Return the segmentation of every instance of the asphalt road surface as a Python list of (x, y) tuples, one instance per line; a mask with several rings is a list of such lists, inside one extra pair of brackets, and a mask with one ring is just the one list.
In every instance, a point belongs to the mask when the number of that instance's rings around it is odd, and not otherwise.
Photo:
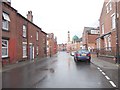
[(117, 70), (116, 72), (114, 71), (105, 69), (110, 77), (105, 76), (101, 69), (99, 68), (95, 65), (91, 63), (90, 64), (87, 62), (83, 62), (75, 63), (73, 57), (68, 54), (70, 53), (63, 52), (59, 52), (58, 54), (50, 58), (40, 61), (39, 60), (25, 66), (20, 67), (6, 71), (5, 70), (2, 74), (2, 84), (3, 88), (115, 88), (118, 86), (116, 80), (110, 81), (109, 79), (112, 77), (116, 77), (117, 75)]

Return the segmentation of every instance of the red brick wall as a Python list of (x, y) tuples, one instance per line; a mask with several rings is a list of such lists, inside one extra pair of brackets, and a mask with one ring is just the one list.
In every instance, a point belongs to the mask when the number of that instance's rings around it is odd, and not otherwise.
[(47, 48), (46, 45), (47, 42), (45, 41), (47, 41), (46, 34), (41, 31), (40, 36), (40, 42), (41, 40), (40, 45), (41, 45), (40, 48), (41, 53), (41, 57), (45, 57), (47, 55), (46, 48)]
[[(108, 14), (106, 8), (106, 6), (107, 2), (105, 2), (103, 6), (103, 9), (101, 13), (100, 20), (100, 32), (101, 32), (103, 31), (101, 31), (102, 29), (101, 25), (104, 24), (104, 28), (105, 32), (106, 33), (111, 31), (111, 18), (112, 20), (111, 16), (114, 12), (115, 14), (115, 4), (116, 3), (112, 2), (112, 12), (111, 10)], [(99, 33), (101, 34), (103, 33), (101, 33)]]
[[(54, 38), (54, 34), (52, 32), (53, 37), (52, 38), (48, 37), (47, 39), (49, 43), (48, 47), (49, 45), (49, 50), (48, 55), (50, 55), (50, 51), (51, 51), (51, 55), (52, 55), (56, 54), (57, 50), (57, 43), (56, 43)], [(48, 34), (49, 36), (51, 35), (49, 34)], [(50, 47), (51, 45), (51, 49)]]
[(96, 43), (96, 38), (99, 36), (94, 34), (92, 35), (89, 34), (88, 37), (88, 44), (87, 42), (89, 48), (90, 47), (94, 47), (94, 49), (97, 48)]
[(10, 20), (11, 20), (9, 26), (10, 24), (9, 29), (9, 31), (8, 32), (4, 31), (2, 31), (2, 38), (9, 38), (9, 47), (8, 52), (9, 50), (8, 54), (10, 58), (8, 59), (10, 63), (15, 63), (17, 59), (16, 57), (17, 55), (16, 51), (17, 47), (17, 40), (16, 36), (17, 38), (16, 32), (17, 34), (16, 29), (17, 29), (16, 26), (16, 20), (17, 16), (16, 18), (17, 13), (16, 15), (17, 12), (8, 5), (3, 3), (2, 7), (3, 5), (3, 11), (9, 14)]
[[(118, 22), (118, 34), (119, 46), (120, 47), (120, 2), (119, 0), (118, 7), (118, 11), (119, 15)], [(120, 48), (118, 49), (120, 50)], [(120, 52), (120, 51), (119, 51), (119, 52)]]
[[(30, 52), (29, 54), (30, 50), (30, 43), (32, 43), (34, 47), (34, 57), (36, 58), (37, 57), (36, 52), (36, 48), (38, 44), (39, 46), (40, 40), (40, 39), (37, 41), (36, 38), (36, 34), (37, 30), (39, 33), (40, 34), (40, 31), (39, 29), (29, 22), (28, 25), (28, 59), (30, 56)], [(40, 38), (40, 36), (39, 34), (39, 36)]]
[[(28, 59), (30, 58), (30, 43), (32, 43), (34, 47), (34, 58), (39, 57), (39, 58), (44, 57), (46, 56), (44, 52), (45, 52), (46, 42), (46, 33), (45, 33), (37, 26), (31, 22), (26, 19), (26, 18), (19, 14), (18, 14), (16, 10), (10, 6), (4, 3), (2, 4), (3, 6), (3, 11), (8, 13), (10, 18), (10, 24), (9, 31), (5, 32), (7, 31), (2, 31), (2, 38), (8, 38), (9, 42), (9, 58), (3, 59), (2, 60), (6, 62), (7, 60), (8, 62), (6, 63), (16, 63), (17, 61)], [(23, 59), (23, 42), (27, 42), (27, 58), (25, 58)], [(25, 39), (23, 36), (23, 25), (25, 25), (27, 29), (27, 36)], [(39, 38), (40, 39), (36, 40), (36, 33), (39, 32)], [(38, 56), (37, 54), (37, 45), (39, 48)], [(1, 47), (0, 50), (1, 52)], [(1, 32), (0, 34), (1, 36)]]
[[(104, 24), (104, 28), (105, 34), (111, 32), (111, 45), (112, 47), (116, 47), (116, 34), (115, 30), (116, 29), (112, 30), (112, 25), (111, 27), (112, 23), (112, 17), (111, 16), (114, 12), (115, 14), (115, 2), (112, 2), (112, 11), (111, 11), (108, 13), (107, 14), (106, 7), (107, 2), (105, 2), (103, 6), (103, 7), (100, 18), (100, 36), (104, 35), (102, 33), (102, 24)], [(101, 48), (104, 48), (104, 41), (102, 38), (101, 43)]]
[[(16, 31), (17, 31), (16, 35), (17, 35), (16, 39), (18, 40), (16, 41), (17, 43), (16, 42), (17, 48), (16, 50), (20, 52), (18, 53), (16, 58), (18, 61), (27, 59), (25, 58), (23, 58), (23, 42), (27, 42), (27, 39), (28, 35), (25, 37), (23, 37), (23, 25), (25, 25), (27, 29), (27, 22), (24, 18), (20, 17), (22, 16), (18, 14), (17, 17), (17, 22), (16, 20), (17, 26), (15, 27), (17, 27)], [(28, 53), (27, 52), (27, 54), (28, 54)]]
[(88, 43), (96, 43), (96, 38), (99, 36), (97, 35), (88, 35)]

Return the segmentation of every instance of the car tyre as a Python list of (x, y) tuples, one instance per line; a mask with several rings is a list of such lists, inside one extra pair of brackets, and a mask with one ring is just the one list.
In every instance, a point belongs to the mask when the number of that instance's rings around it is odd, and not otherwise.
[(75, 58), (74, 56), (74, 61), (77, 62), (78, 62)]

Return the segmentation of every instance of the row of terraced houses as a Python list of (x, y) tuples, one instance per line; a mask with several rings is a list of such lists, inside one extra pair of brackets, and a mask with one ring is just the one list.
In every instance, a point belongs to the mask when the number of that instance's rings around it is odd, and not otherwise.
[(101, 56), (114, 57), (112, 58), (117, 57), (118, 57), (119, 60), (120, 58), (120, 18), (119, 20), (120, 16), (120, 1), (118, 0), (104, 0), (104, 2), (103, 6), (99, 20), (99, 28), (94, 29), (96, 28), (86, 27), (84, 28), (83, 35), (82, 39), (83, 47), (92, 49), (92, 46), (94, 50), (97, 50), (97, 53)]
[(99, 50), (99, 54), (103, 56), (115, 56), (120, 55), (120, 50), (119, 52), (120, 46), (120, 18), (119, 20), (120, 16), (120, 1), (118, 0), (105, 0), (103, 6), (99, 21), (100, 21), (100, 34), (97, 39), (97, 49)]
[(36, 58), (43, 58), (47, 56), (47, 33), (43, 31), (42, 30), (40, 27), (33, 23), (33, 18), (32, 11), (28, 11), (27, 18), (26, 18), (19, 13), (18, 13), (16, 9), (15, 9), (11, 6), (11, 2), (4, 0), (4, 2), (0, 2), (0, 6), (1, 8), (0, 13), (1, 19), (0, 17), (0, 22), (2, 22), (2, 25), (0, 26), (2, 30), (0, 30), (0, 45), (2, 45), (0, 49), (0, 54), (2, 58), (1, 60), (3, 65), (9, 64), (12, 63), (16, 63), (25, 60), (32, 60)]

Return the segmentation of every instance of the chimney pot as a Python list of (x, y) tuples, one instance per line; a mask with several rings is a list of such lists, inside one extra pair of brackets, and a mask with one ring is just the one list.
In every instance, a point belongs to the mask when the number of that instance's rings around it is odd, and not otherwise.
[(29, 21), (33, 22), (33, 18), (32, 11), (28, 11), (27, 18)]

